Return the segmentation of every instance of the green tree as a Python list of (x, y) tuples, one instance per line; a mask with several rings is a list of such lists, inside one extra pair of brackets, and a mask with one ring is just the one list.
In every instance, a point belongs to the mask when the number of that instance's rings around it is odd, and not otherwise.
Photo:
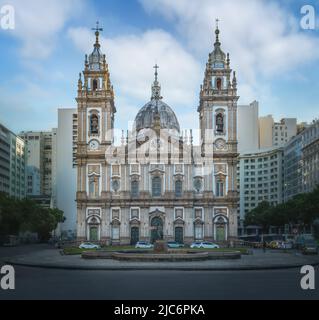
[(57, 228), (58, 223), (63, 223), (65, 219), (63, 211), (56, 209), (49, 209), (41, 207), (33, 201), (28, 199), (18, 200), (11, 198), (4, 194), (0, 194), (0, 235), (4, 236), (11, 235), (17, 235), (21, 232), (29, 231), (37, 233), (39, 236), (40, 240), (45, 241), (49, 239), (51, 232)]
[(255, 208), (248, 213), (247, 214), (245, 218), (245, 225), (257, 225), (262, 227), (264, 233), (271, 225), (269, 219), (271, 212), (272, 208), (268, 201), (263, 201)]

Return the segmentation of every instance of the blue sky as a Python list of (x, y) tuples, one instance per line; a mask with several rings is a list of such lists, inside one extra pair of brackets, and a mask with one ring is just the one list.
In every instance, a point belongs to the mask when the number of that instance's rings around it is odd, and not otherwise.
[(0, 8), (5, 4), (12, 4), (15, 9), (16, 30), (0, 30), (1, 51), (0, 104), (0, 121), (17, 133), (22, 130), (45, 130), (57, 126), (57, 108), (76, 107), (75, 99), (78, 74), (83, 68), (84, 54), (92, 51), (94, 35), (90, 29), (98, 19), (105, 28), (101, 38), (102, 51), (106, 54), (116, 95), (116, 128), (126, 129), (140, 108), (149, 100), (155, 61), (160, 65), (159, 75), (164, 99), (175, 111), (183, 128), (198, 128), (197, 110), (200, 88), (208, 55), (213, 48), (215, 19), (220, 18), (221, 40), (224, 51), (230, 53), (232, 67), (238, 73), (240, 104), (247, 104), (257, 99), (260, 104), (260, 115), (273, 114), (276, 120), (285, 117), (297, 117), (299, 121), (310, 121), (318, 117), (319, 85), (319, 21), (315, 30), (301, 30), (300, 25), (300, 8), (304, 5), (313, 5), (319, 18), (319, 1), (228, 0), (224, 1), (206, 0), (58, 0), (43, 1), (39, 0), (0, 0)]

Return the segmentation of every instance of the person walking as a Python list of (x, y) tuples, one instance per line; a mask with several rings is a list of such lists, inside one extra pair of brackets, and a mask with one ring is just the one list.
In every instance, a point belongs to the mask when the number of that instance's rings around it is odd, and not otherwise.
[(263, 244), (263, 252), (266, 253), (267, 243), (264, 239)]

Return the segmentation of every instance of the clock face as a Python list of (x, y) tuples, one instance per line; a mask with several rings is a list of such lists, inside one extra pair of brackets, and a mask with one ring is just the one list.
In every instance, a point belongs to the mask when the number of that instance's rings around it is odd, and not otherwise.
[(222, 150), (225, 149), (226, 145), (226, 142), (222, 139), (218, 139), (215, 143), (215, 145), (218, 150)]
[(94, 151), (98, 150), (99, 146), (99, 142), (95, 140), (92, 140), (89, 145), (90, 149)]

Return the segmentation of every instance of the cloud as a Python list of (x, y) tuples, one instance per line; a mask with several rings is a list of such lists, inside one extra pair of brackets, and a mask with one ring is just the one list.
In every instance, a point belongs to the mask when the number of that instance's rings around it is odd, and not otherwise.
[(48, 1), (38, 0), (14, 0), (4, 1), (0, 0), (0, 5), (9, 4), (13, 6), (15, 10), (15, 30), (12, 31), (12, 35), (19, 39), (22, 43), (20, 54), (25, 58), (41, 59), (46, 58), (51, 54), (54, 49), (58, 39), (58, 33), (62, 30), (69, 19), (76, 16), (83, 10), (84, 4), (84, 0), (52, 0)]
[[(133, 105), (139, 109), (150, 100), (151, 94), (151, 86), (154, 79), (154, 71), (153, 67), (156, 63), (160, 65), (159, 74), (159, 79), (162, 85), (162, 95), (165, 101), (174, 109), (183, 108), (183, 112), (196, 112), (200, 84), (202, 79), (202, 75), (201, 68), (197, 60), (189, 53), (169, 34), (161, 30), (149, 30), (144, 33), (137, 35), (125, 35), (107, 39), (101, 37), (102, 51), (107, 55), (112, 81), (114, 85), (116, 95), (122, 98), (116, 102), (118, 109), (126, 111), (126, 118), (128, 114), (134, 119), (136, 113), (132, 114), (132, 107), (126, 107), (126, 103), (121, 106), (118, 102), (130, 101), (129, 106)], [(84, 53), (90, 53), (92, 50), (92, 43), (94, 39), (92, 32), (84, 28), (73, 28), (67, 33), (77, 47)]]
[(284, 73), (298, 68), (319, 58), (318, 46), (319, 40), (311, 34), (299, 29), (299, 20), (291, 14), (286, 7), (272, 1), (250, 0), (227, 0), (223, 1), (215, 0), (204, 0), (198, 1), (178, 0), (174, 1), (166, 0), (139, 0), (145, 10), (151, 15), (159, 14), (163, 16), (174, 25), (178, 33), (186, 42), (188, 48), (198, 56), (203, 56), (212, 50), (214, 39), (213, 29), (215, 25), (214, 19), (218, 17), (221, 21), (220, 24), (222, 45), (225, 51), (230, 52), (233, 67), (238, 71), (239, 82), (243, 87), (245, 93), (250, 93), (248, 99), (253, 99), (260, 95), (260, 91), (269, 90), (265, 86), (266, 81)]

